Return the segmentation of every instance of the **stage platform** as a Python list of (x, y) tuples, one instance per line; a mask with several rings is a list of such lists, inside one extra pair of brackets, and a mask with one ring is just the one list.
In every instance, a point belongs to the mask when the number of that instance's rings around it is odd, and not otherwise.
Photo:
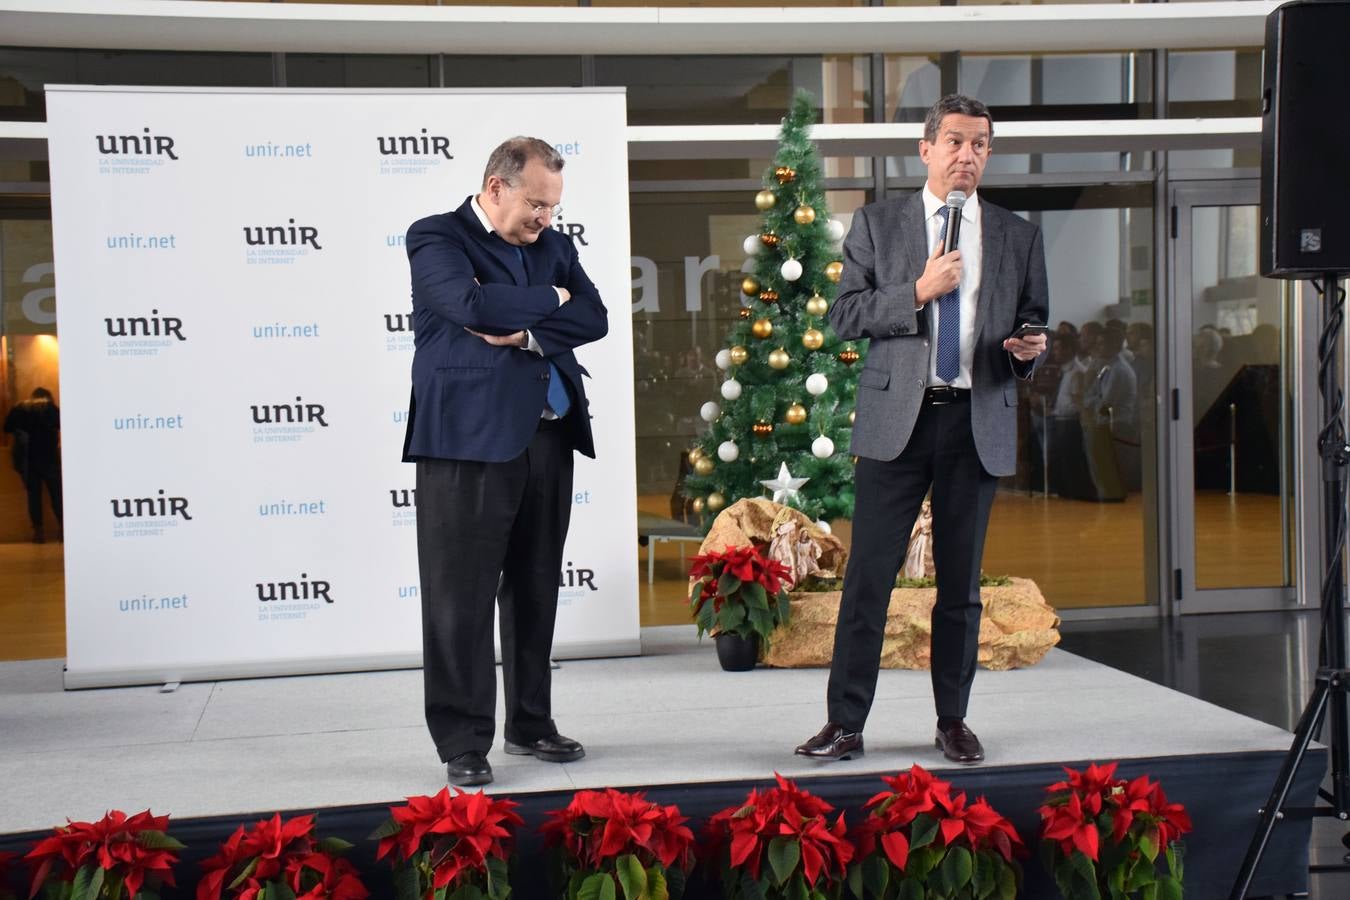
[[(932, 746), (934, 716), (927, 672), (884, 671), (868, 726), (865, 759), (822, 765), (793, 756), (791, 749), (824, 722), (825, 670), (720, 671), (711, 641), (698, 642), (691, 625), (644, 629), (642, 657), (566, 662), (554, 674), (555, 717), (562, 732), (585, 742), (588, 757), (574, 764), (552, 765), (501, 753), (501, 735), (490, 758), (497, 778), (489, 792), (520, 800), (529, 830), (577, 788), (642, 786), (656, 801), (677, 802), (694, 821), (736, 801), (777, 772), (796, 778), (857, 818), (859, 806), (881, 787), (876, 778), (920, 763), (968, 791), (985, 794), (1033, 842), (1042, 788), (1061, 776), (1060, 766), (1120, 759), (1122, 776), (1149, 773), (1192, 812), (1197, 831), (1187, 839), (1187, 897), (1224, 897), (1292, 736), (1282, 730), (1056, 649), (1033, 669), (978, 674), (968, 720), (989, 751), (982, 767), (952, 767)], [(444, 785), (444, 773), (422, 723), (420, 672), (415, 670), (185, 684), (170, 693), (151, 687), (64, 692), (60, 660), (0, 663), (0, 849), (18, 849), (37, 832), (71, 819), (94, 819), (110, 808), (172, 814), (175, 834), (194, 845), (184, 859), (201, 859), (239, 822), (276, 810), (319, 811), (321, 831), (360, 840), (406, 795), (435, 792)], [(1251, 896), (1306, 890), (1309, 824), (1305, 821), (1279, 824)], [(1308, 806), (1326, 768), (1326, 751), (1317, 747), (1304, 765), (1292, 803)], [(1048, 886), (1035, 857), (1026, 861), (1029, 898)], [(537, 837), (521, 837), (522, 857), (537, 851)], [(536, 896), (527, 879), (516, 896)]]

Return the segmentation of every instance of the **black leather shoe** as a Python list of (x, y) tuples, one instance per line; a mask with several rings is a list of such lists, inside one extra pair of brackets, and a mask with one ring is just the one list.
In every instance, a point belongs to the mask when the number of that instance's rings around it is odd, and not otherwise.
[(493, 781), (492, 769), (484, 753), (477, 751), (468, 751), (455, 757), (447, 763), (447, 778), (450, 783), (460, 786), (471, 786), (487, 784)]
[(963, 764), (973, 764), (985, 760), (985, 752), (978, 738), (965, 724), (963, 720), (958, 721), (945, 727), (939, 725), (936, 732), (935, 745), (948, 760)]
[(856, 758), (861, 758), (864, 754), (863, 736), (861, 732), (849, 732), (836, 723), (828, 722), (816, 735), (794, 749), (795, 754), (815, 759), (834, 761)]
[(549, 762), (564, 763), (579, 760), (586, 755), (581, 743), (556, 733), (526, 744), (518, 744), (506, 740), (504, 748), (506, 753), (514, 755), (531, 755), (540, 760)]

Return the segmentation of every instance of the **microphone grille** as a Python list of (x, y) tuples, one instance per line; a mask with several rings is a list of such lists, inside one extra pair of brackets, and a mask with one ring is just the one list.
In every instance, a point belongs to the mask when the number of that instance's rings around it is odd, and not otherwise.
[(946, 198), (946, 205), (950, 207), (962, 208), (967, 198), (965, 193), (961, 191), (951, 191)]

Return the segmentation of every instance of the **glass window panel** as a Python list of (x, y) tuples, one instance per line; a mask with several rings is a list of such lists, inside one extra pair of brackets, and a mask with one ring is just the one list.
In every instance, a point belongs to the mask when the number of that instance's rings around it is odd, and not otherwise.
[(628, 120), (633, 125), (718, 124), (779, 124), (797, 89), (808, 89), (816, 98), (823, 122), (868, 122), (868, 58), (864, 56), (600, 56), (595, 58), (596, 85), (621, 85), (628, 89)]
[(495, 88), (534, 87), (576, 87), (582, 85), (582, 58), (578, 56), (475, 56), (446, 54), (441, 57), (444, 73), (443, 87), (480, 87)]
[(287, 87), (427, 87), (436, 85), (434, 58), (423, 55), (393, 55), (359, 54), (330, 55), (320, 54), (287, 54), (285, 59)]

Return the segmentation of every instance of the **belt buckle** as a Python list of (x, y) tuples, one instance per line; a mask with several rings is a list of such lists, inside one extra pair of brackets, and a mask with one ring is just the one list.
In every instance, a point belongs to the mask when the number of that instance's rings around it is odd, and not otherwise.
[(941, 385), (928, 388), (929, 400), (930, 406), (947, 405), (955, 401), (956, 396), (955, 389), (947, 385)]

